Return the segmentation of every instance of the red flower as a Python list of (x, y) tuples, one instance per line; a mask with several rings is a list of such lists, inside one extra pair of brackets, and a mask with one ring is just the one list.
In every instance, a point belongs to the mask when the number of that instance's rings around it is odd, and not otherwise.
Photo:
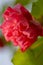
[(14, 8), (8, 7), (8, 8), (4, 13), (3, 15), (5, 19), (2, 25), (2, 32), (6, 40), (9, 41), (14, 42), (12, 43), (16, 46), (17, 45), (18, 47), (19, 45), (22, 50), (23, 51), (24, 51), (29, 47), (36, 41), (38, 36), (41, 34), (42, 30), (42, 28), (40, 24), (35, 21), (33, 17), (30, 13), (31, 12), (27, 12), (29, 11), (22, 6), (23, 5), (17, 4)]

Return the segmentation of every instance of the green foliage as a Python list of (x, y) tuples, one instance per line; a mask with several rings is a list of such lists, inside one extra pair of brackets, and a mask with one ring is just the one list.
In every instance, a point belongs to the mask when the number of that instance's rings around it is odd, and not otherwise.
[(26, 5), (33, 2), (38, 1), (36, 0), (16, 0), (15, 3), (15, 4), (20, 3), (23, 5)]
[[(34, 60), (32, 52), (28, 49), (25, 53), (24, 51), (24, 53), (19, 50), (15, 53), (13, 57), (12, 62), (14, 65), (30, 65), (28, 64), (33, 65), (34, 65)], [(32, 58), (33, 58), (33, 59), (32, 60)], [(31, 62), (30, 63), (30, 61), (31, 61)]]
[(28, 51), (22, 52), (19, 50), (15, 53), (12, 59), (12, 63), (15, 65), (43, 65), (43, 37), (41, 37), (37, 40), (39, 41), (37, 41), (31, 46), (32, 47), (27, 50)]
[(33, 50), (34, 56), (38, 58), (38, 57), (40, 54), (41, 52), (42, 54), (43, 48), (43, 37), (40, 37), (31, 47), (30, 49)]
[(43, 27), (43, 14), (41, 17), (37, 19), (41, 24)]
[(38, 0), (38, 1), (33, 3), (32, 7), (32, 11), (31, 11), (33, 16), (37, 19), (39, 19), (42, 15), (43, 17), (43, 0)]
[(29, 0), (16, 0), (15, 3), (15, 4), (20, 3), (23, 5), (25, 5), (29, 3), (31, 1)]

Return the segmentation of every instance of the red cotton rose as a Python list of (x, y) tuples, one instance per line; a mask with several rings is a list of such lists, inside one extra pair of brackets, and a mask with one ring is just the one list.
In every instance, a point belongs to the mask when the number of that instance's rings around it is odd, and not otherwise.
[(6, 11), (5, 11), (3, 15), (4, 19), (4, 22), (2, 24), (2, 32), (6, 40), (6, 41), (10, 41), (13, 42), (13, 45), (18, 46), (20, 46), (21, 50), (24, 51), (29, 47), (37, 40), (38, 36), (40, 36), (42, 31), (42, 27), (41, 27), (40, 23), (36, 22), (36, 21), (27, 9), (24, 9), (26, 8), (21, 5), (21, 4), (17, 4), (17, 6), (16, 4), (14, 8), (8, 7)]

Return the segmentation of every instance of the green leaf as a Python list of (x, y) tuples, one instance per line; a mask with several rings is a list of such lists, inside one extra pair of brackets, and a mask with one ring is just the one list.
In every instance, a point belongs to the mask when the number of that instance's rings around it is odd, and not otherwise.
[(37, 19), (41, 24), (43, 27), (43, 14), (41, 17)]
[(43, 37), (41, 37), (37, 40), (39, 41), (37, 41), (32, 45), (30, 49), (33, 51), (35, 57), (36, 57), (37, 59), (40, 54), (41, 52), (42, 54), (43, 48)]
[[(26, 52), (22, 52), (19, 50), (15, 53), (12, 59), (12, 63), (15, 65), (34, 65), (34, 60), (32, 52), (28, 49)], [(33, 58), (33, 59), (32, 60), (32, 58)], [(31, 61), (31, 62), (30, 63), (30, 61)]]
[(20, 3), (23, 5), (26, 5), (32, 2), (38, 1), (36, 0), (16, 0), (15, 3), (15, 4)]
[(39, 19), (42, 15), (43, 17), (43, 0), (38, 0), (38, 1), (33, 3), (32, 7), (32, 11), (31, 12), (33, 16), (37, 19)]
[(23, 5), (25, 5), (29, 3), (31, 1), (29, 0), (16, 0), (15, 3), (15, 4), (20, 3)]
[(43, 37), (41, 37), (38, 39), (39, 40), (35, 42), (29, 49), (24, 52), (19, 51), (21, 50), (16, 51), (16, 52), (13, 57), (12, 59), (12, 63), (15, 65), (43, 65)]

